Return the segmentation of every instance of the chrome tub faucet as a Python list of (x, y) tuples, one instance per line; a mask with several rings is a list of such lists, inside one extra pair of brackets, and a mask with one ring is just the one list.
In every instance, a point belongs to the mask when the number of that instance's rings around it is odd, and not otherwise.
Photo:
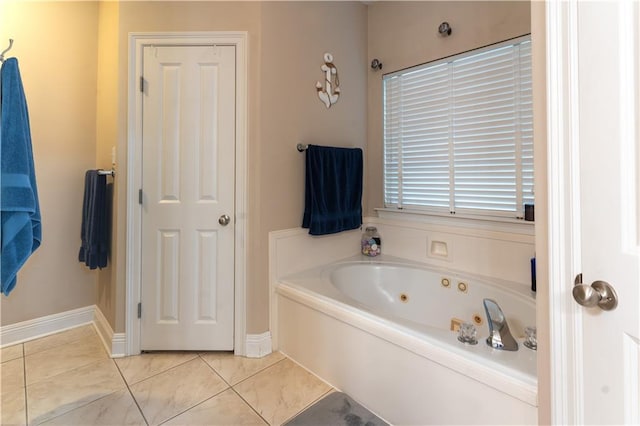
[(505, 317), (497, 302), (491, 299), (483, 299), (483, 302), (488, 322), (489, 332), (489, 336), (486, 341), (488, 345), (496, 349), (510, 351), (518, 351), (518, 344), (511, 333)]

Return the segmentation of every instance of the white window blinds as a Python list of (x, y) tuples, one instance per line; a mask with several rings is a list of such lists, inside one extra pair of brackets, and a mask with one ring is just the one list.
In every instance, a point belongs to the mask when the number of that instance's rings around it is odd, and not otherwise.
[(522, 217), (523, 203), (533, 203), (533, 152), (531, 66), (531, 45), (529, 36), (517, 40), (391, 74), (384, 77), (384, 176), (385, 206), (389, 207)]

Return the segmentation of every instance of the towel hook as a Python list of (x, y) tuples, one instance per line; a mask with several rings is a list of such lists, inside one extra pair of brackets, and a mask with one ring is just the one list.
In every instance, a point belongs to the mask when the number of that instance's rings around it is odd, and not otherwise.
[(12, 48), (14, 40), (10, 38), (9, 41), (9, 45), (5, 50), (0, 53), (0, 62), (2, 62), (4, 61), (4, 57), (5, 53), (7, 53)]

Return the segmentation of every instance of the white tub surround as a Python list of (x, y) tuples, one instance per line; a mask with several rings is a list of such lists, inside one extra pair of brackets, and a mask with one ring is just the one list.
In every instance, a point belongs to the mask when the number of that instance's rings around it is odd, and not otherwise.
[[(456, 220), (452, 218), (443, 218), (427, 216), (419, 216), (429, 222), (403, 221), (395, 219), (367, 218), (365, 223), (376, 226), (382, 238), (382, 253), (431, 265), (454, 269), (488, 277), (498, 278), (530, 288), (530, 258), (535, 257), (535, 239), (532, 222), (510, 223), (498, 223), (487, 221)], [(454, 226), (453, 222), (461, 224)]]
[[(537, 424), (537, 406), (536, 353), (522, 346), (523, 326), (536, 324), (534, 301), (526, 286), (498, 279), (493, 279), (431, 265), (430, 272), (424, 269), (424, 263), (394, 258), (388, 255), (372, 259), (358, 255), (359, 235), (338, 237), (329, 253), (314, 251), (316, 265), (303, 268), (296, 260), (310, 261), (306, 253), (328, 243), (292, 231), (271, 234), (272, 324), (274, 346), (317, 375), (348, 394), (381, 417), (394, 424)], [(482, 301), (484, 297), (494, 298), (499, 303), (519, 344), (519, 351), (511, 352), (494, 350), (484, 343), (488, 333)], [(478, 327), (478, 345), (471, 346), (458, 343), (456, 333), (449, 331), (451, 319), (457, 318), (470, 322), (479, 314), (483, 322)], [(349, 262), (326, 258), (349, 252), (344, 243), (353, 249), (345, 258), (352, 258)], [(370, 287), (353, 279), (371, 273)], [(460, 282), (467, 286), (467, 293), (457, 290)], [(450, 287), (441, 286), (443, 277), (450, 281)], [(295, 253), (295, 257), (282, 257), (283, 253)], [(395, 278), (389, 276), (398, 270), (402, 273)], [(385, 236), (382, 232), (383, 245), (385, 251)]]

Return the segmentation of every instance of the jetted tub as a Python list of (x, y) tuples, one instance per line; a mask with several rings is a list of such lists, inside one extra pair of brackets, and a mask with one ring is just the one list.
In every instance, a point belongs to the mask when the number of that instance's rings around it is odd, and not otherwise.
[[(535, 326), (535, 300), (527, 288), (521, 285), (435, 268), (426, 269), (424, 265), (391, 257), (368, 258), (359, 256), (278, 279), (274, 309), (278, 318), (274, 338), (278, 349), (336, 387), (350, 395), (381, 417), (394, 424), (537, 424), (536, 352), (523, 346), (524, 326)], [(488, 328), (482, 301), (486, 297), (499, 303), (520, 349), (515, 352), (496, 350), (487, 345)], [(460, 321), (475, 323), (478, 331), (478, 345), (460, 343), (451, 327)]]

